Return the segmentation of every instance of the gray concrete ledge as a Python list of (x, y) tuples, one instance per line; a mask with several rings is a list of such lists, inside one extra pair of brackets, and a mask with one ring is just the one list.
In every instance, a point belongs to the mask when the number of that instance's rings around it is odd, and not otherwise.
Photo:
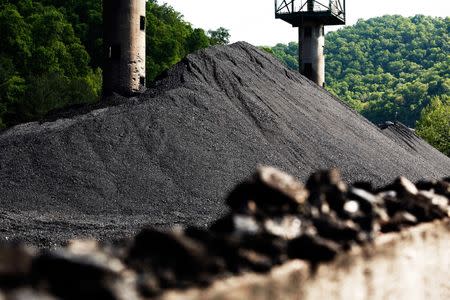
[(268, 300), (313, 299), (450, 299), (450, 220), (424, 224), (398, 233), (387, 234), (379, 236), (372, 245), (361, 247), (356, 247), (348, 253), (342, 255), (331, 263), (321, 265), (314, 271), (303, 261), (295, 260), (273, 269), (271, 273), (262, 275), (256, 274), (247, 274), (218, 281), (206, 289), (191, 289), (183, 292), (177, 291), (168, 292), (161, 296), (158, 300), (245, 300), (249, 299)]

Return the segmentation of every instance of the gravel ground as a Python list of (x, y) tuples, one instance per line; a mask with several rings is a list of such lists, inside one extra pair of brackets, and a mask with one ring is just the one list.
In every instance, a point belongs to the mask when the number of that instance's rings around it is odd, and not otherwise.
[[(409, 149), (390, 132), (386, 134), (333, 96), (296, 73), (290, 71), (269, 55), (246, 43), (238, 43), (228, 46), (213, 47), (188, 56), (139, 97), (130, 99), (112, 98), (112, 107), (104, 104), (92, 110), (81, 109), (62, 114), (63, 118), (20, 125), (0, 133), (0, 204), (2, 215), (0, 222), (0, 239), (20, 239), (42, 246), (51, 246), (69, 238), (86, 236), (110, 239), (134, 233), (144, 224), (166, 227), (176, 224), (193, 224), (205, 226), (224, 213), (223, 199), (240, 180), (249, 176), (258, 164), (272, 165), (292, 174), (303, 181), (315, 170), (339, 167), (346, 182), (371, 181), (375, 186), (386, 184), (401, 174), (413, 180), (441, 178), (450, 175), (450, 159), (427, 146)], [(414, 136), (414, 144), (426, 144)]]
[[(228, 209), (227, 215), (216, 221), (207, 229), (190, 227), (164, 231), (144, 227), (134, 238), (123, 240), (119, 243), (100, 243), (95, 240), (71, 241), (64, 247), (51, 250), (0, 242), (0, 298), (8, 300), (40, 300), (61, 299), (68, 300), (89, 299), (122, 300), (164, 299), (205, 299), (183, 291), (190, 288), (206, 288), (227, 278), (250, 273), (267, 274), (275, 267), (297, 258), (310, 266), (311, 274), (321, 269), (320, 264), (337, 259), (336, 264), (348, 271), (340, 275), (357, 277), (365, 275), (347, 270), (373, 267), (384, 270), (382, 260), (389, 259), (404, 272), (409, 272), (411, 267), (418, 271), (423, 264), (416, 256), (405, 264), (405, 254), (416, 250), (421, 258), (434, 266), (431, 270), (447, 272), (443, 254), (446, 250), (443, 233), (421, 232), (420, 242), (408, 234), (407, 228), (426, 222), (435, 222), (428, 232), (450, 225), (450, 177), (437, 181), (422, 181), (415, 184), (403, 177), (375, 191), (368, 186), (349, 186), (343, 181), (337, 169), (319, 171), (311, 175), (304, 185), (288, 174), (271, 167), (259, 167), (253, 176), (240, 184), (230, 193), (225, 202)], [(395, 242), (383, 243), (382, 234), (402, 231), (396, 239), (411, 240), (401, 247)], [(437, 262), (427, 258), (423, 248), (424, 243), (430, 244), (428, 250), (434, 251), (441, 261)], [(292, 276), (297, 285), (306, 287), (304, 283), (313, 284), (313, 280), (297, 280), (305, 276)], [(357, 266), (347, 263), (363, 255), (358, 259), (367, 260), (368, 266)], [(282, 299), (275, 296), (277, 288), (273, 287), (267, 299)], [(359, 255), (353, 255), (359, 246), (373, 245), (361, 251)], [(255, 297), (235, 296), (235, 299), (259, 299), (255, 293)], [(338, 272), (331, 278), (340, 280), (338, 268), (331, 271)], [(326, 284), (321, 286), (330, 292), (334, 288)], [(205, 291), (206, 299), (217, 299)], [(182, 293), (178, 296), (169, 296), (166, 292)], [(373, 278), (367, 278), (364, 282), (370, 286)], [(330, 277), (322, 272), (325, 282)], [(396, 281), (396, 276), (384, 282)], [(438, 284), (433, 288), (443, 290)], [(344, 257), (349, 250), (350, 257)], [(385, 250), (378, 249), (383, 244)], [(396, 270), (398, 276), (404, 276)]]

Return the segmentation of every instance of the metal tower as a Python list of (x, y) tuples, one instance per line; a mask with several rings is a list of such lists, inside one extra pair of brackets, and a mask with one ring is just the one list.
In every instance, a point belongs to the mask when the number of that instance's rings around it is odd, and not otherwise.
[(275, 18), (284, 20), (289, 23), (294, 27), (299, 27), (299, 69), (302, 74), (320, 86), (323, 86), (325, 81), (325, 69), (324, 46), (325, 42), (324, 33), (324, 26), (329, 25), (345, 25), (345, 0), (275, 0)]
[(145, 64), (146, 36), (145, 32), (146, 20), (146, 0), (108, 0), (103, 2), (103, 19), (104, 33), (103, 38), (105, 58), (103, 73), (103, 94), (106, 96), (111, 95), (114, 91), (127, 97), (145, 90)]

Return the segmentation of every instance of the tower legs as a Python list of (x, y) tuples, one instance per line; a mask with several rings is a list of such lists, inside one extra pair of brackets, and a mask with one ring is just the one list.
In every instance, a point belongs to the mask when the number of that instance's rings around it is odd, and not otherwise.
[(324, 86), (325, 78), (325, 66), (324, 47), (325, 43), (324, 30), (324, 25), (311, 23), (309, 24), (305, 24), (299, 28), (299, 65), (300, 73), (320, 86)]

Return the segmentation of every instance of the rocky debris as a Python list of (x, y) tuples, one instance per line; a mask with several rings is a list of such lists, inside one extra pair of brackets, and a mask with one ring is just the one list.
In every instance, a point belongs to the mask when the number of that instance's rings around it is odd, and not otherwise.
[(33, 258), (34, 254), (34, 250), (20, 245), (8, 245), (8, 246), (0, 244), (0, 285), (1, 289), (7, 290), (14, 289), (20, 286), (25, 285), (29, 283), (29, 275), (31, 268)]
[(0, 245), (0, 300), (19, 299), (132, 299), (149, 299), (171, 289), (182, 289), (194, 286), (205, 286), (218, 279), (245, 272), (266, 272), (290, 259), (300, 259), (310, 262), (313, 266), (319, 263), (333, 260), (336, 256), (359, 244), (369, 243), (380, 234), (395, 231), (424, 222), (450, 217), (450, 206), (448, 194), (448, 178), (438, 181), (421, 181), (416, 184), (401, 176), (391, 184), (375, 191), (367, 182), (348, 187), (337, 169), (312, 173), (305, 186), (286, 173), (270, 167), (260, 167), (250, 179), (237, 186), (225, 201), (230, 210), (228, 214), (215, 222), (207, 229), (191, 227), (162, 231), (146, 227), (132, 239), (113, 244), (86, 240), (69, 242), (65, 248), (53, 250), (37, 250), (20, 245)]
[(287, 251), (290, 258), (294, 258), (306, 260), (315, 263), (319, 262), (324, 261), (324, 262), (333, 260), (334, 258), (339, 252), (341, 250), (338, 244), (332, 241), (326, 239), (319, 236), (306, 234), (299, 237), (291, 241), (288, 245)]
[(280, 172), (274, 168), (269, 167), (260, 168), (252, 180), (243, 183), (233, 190), (225, 202), (236, 214), (246, 214), (264, 217), (265, 216), (284, 215), (288, 213), (298, 213), (298, 211), (306, 202), (308, 198), (308, 192), (305, 187), (290, 175)]
[[(118, 257), (113, 257), (108, 254), (106, 249), (88, 247), (80, 251), (79, 245), (75, 249), (69, 246), (64, 249), (39, 251), (23, 246), (9, 246), (5, 245), (0, 248), (0, 289), (7, 293), (4, 299), (55, 299), (91, 299), (109, 299), (114, 300), (139, 299), (135, 289), (136, 277), (133, 271), (124, 266)], [(82, 244), (82, 241), (76, 241), (77, 244)], [(89, 244), (95, 243), (90, 240)]]
[(208, 283), (212, 274), (224, 269), (224, 263), (209, 255), (207, 246), (200, 242), (190, 238), (180, 232), (172, 232), (166, 233), (157, 231), (153, 229), (143, 229), (135, 238), (126, 257), (126, 261), (129, 266), (141, 274), (149, 274), (157, 278), (158, 284), (160, 288), (165, 289), (180, 287), (185, 287), (196, 283), (203, 284)]
[(95, 252), (90, 255), (76, 255), (66, 251), (44, 251), (34, 259), (31, 271), (32, 284), (39, 289), (48, 289), (51, 293), (60, 298), (69, 299), (81, 299), (91, 297), (98, 299), (117, 299), (112, 291), (110, 286), (120, 277), (120, 269), (124, 268), (112, 259), (111, 262), (104, 262)]

